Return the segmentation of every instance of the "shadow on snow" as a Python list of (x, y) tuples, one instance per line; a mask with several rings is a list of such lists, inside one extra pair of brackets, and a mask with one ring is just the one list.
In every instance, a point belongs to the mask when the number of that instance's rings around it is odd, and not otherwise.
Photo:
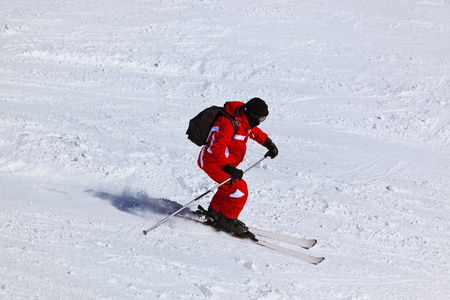
[(150, 197), (144, 193), (139, 193), (135, 195), (127, 191), (124, 192), (120, 195), (111, 194), (107, 192), (101, 192), (90, 190), (84, 191), (100, 199), (108, 201), (112, 205), (119, 210), (127, 213), (143, 217), (149, 213), (154, 214), (167, 215), (181, 208), (182, 205), (174, 201), (167, 199)]

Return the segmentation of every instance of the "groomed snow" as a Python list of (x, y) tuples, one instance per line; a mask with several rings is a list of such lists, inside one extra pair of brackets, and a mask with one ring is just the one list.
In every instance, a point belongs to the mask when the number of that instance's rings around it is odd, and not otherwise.
[[(445, 0), (245, 1), (228, 0), (32, 1), (2, 1), (0, 15), (0, 299), (450, 299), (449, 255), (450, 251), (450, 2)], [(268, 101), (271, 115), (260, 127), (275, 141), (281, 153), (275, 160), (267, 160), (245, 175), (250, 189), (250, 198), (240, 217), (247, 225), (300, 237), (315, 238), (320, 242), (306, 253), (327, 258), (317, 267), (179, 218), (173, 218), (145, 236), (141, 233), (171, 212), (215, 185), (195, 164), (199, 149), (184, 137), (188, 121), (203, 108), (233, 100), (245, 101), (256, 96)], [(242, 169), (261, 158), (266, 149), (250, 141)], [(197, 202), (207, 207), (210, 195)]]

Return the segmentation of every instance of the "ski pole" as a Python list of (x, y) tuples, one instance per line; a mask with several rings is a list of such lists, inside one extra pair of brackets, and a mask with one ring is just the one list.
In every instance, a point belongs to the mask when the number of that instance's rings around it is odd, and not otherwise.
[[(144, 235), (147, 235), (147, 233), (154, 229), (170, 218), (177, 214), (184, 209), (189, 206), (193, 203), (206, 195), (217, 188), (226, 183), (231, 179), (228, 179), (223, 182), (218, 184), (204, 193), (192, 200), (176, 211), (172, 213), (151, 227), (146, 230), (143, 230)], [(267, 158), (267, 154), (265, 156), (252, 165), (244, 171), (242, 172), (244, 173), (248, 172), (251, 169)]]

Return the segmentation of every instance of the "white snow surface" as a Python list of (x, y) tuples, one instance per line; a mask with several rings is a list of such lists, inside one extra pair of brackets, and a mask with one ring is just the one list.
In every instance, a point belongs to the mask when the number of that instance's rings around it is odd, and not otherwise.
[[(240, 1), (234, 0), (24, 1), (1, 1), (0, 18), (0, 299), (450, 299), (449, 252), (450, 248), (450, 2), (446, 0), (320, 0)], [(174, 217), (144, 237), (142, 231), (215, 185), (196, 165), (199, 148), (185, 138), (188, 121), (204, 108), (234, 100), (245, 101), (253, 97), (265, 98), (271, 113), (261, 127), (277, 145), (281, 154), (245, 174), (250, 190), (249, 200), (239, 218), (250, 226), (320, 241), (312, 250), (298, 250), (327, 258), (317, 267), (187, 220)], [(267, 150), (250, 140), (244, 168), (261, 158)], [(196, 203), (207, 206), (212, 195), (207, 195)]]

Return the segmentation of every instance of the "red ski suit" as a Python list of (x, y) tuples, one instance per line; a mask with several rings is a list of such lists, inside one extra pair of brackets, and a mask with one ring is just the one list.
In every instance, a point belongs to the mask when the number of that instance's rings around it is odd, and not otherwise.
[[(230, 120), (225, 116), (220, 116), (215, 122), (208, 136), (207, 143), (202, 149), (198, 158), (198, 165), (204, 171), (215, 181), (219, 183), (223, 182), (231, 177), (221, 169), (229, 163), (236, 167), (243, 161), (246, 151), (246, 143), (249, 137), (262, 145), (269, 136), (257, 127), (251, 128), (243, 109), (244, 102), (231, 101), (225, 104), (225, 111), (236, 118), (237, 122), (237, 131), (235, 135), (233, 126)], [(212, 199), (210, 205), (213, 209), (232, 219), (237, 219), (247, 200), (248, 196), (248, 189), (245, 180), (241, 179), (230, 185), (226, 183), (219, 187)]]

